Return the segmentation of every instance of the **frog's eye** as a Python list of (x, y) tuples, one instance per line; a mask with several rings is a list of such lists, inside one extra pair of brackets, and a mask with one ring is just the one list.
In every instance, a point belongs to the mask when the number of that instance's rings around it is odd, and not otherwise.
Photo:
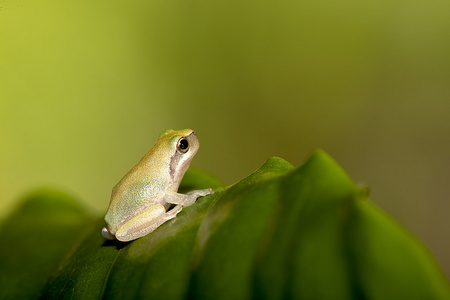
[(177, 148), (180, 152), (185, 153), (189, 150), (189, 143), (187, 139), (185, 138), (180, 138), (177, 145)]

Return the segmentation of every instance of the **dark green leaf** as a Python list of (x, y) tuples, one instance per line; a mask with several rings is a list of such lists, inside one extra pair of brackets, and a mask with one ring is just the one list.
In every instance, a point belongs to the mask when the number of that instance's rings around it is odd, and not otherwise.
[[(66, 260), (44, 290), (44, 298), (82, 298), (97, 299), (103, 296), (110, 298), (128, 298), (147, 297), (161, 299), (174, 299), (183, 297), (189, 277), (189, 262), (199, 224), (212, 202), (212, 196), (200, 198), (195, 205), (185, 208), (175, 219), (170, 221), (150, 235), (129, 243), (105, 241), (100, 233), (104, 223), (101, 219), (93, 226), (89, 235), (80, 244), (76, 252)], [(221, 186), (220, 181), (213, 177), (199, 170), (190, 168), (186, 174), (181, 185), (180, 190), (200, 189)]]
[(196, 189), (200, 189), (215, 188), (219, 187), (223, 185), (221, 181), (212, 175), (193, 167), (190, 167), (184, 176), (180, 185), (179, 192), (183, 193), (189, 191)]
[(358, 201), (351, 217), (352, 226), (349, 235), (351, 236), (352, 256), (354, 260), (355, 277), (359, 279), (359, 283), (367, 298), (374, 299), (450, 299), (448, 282), (430, 254), (423, 245), (371, 203), (367, 201)]
[(429, 253), (405, 231), (371, 204), (367, 198), (367, 191), (357, 188), (343, 170), (325, 152), (317, 151), (302, 166), (296, 169), (282, 159), (272, 157), (260, 169), (232, 186), (222, 188), (218, 180), (198, 170), (189, 170), (179, 190), (215, 188), (215, 194), (199, 198), (195, 204), (186, 208), (174, 219), (169, 221), (149, 235), (129, 243), (105, 241), (99, 233), (104, 223), (101, 219), (91, 224), (84, 232), (83, 236), (59, 264), (43, 289), (42, 298), (109, 299), (301, 299), (450, 299), (448, 282)]
[(190, 283), (189, 297), (196, 299), (248, 299), (251, 295), (251, 281), (255, 258), (262, 237), (269, 223), (280, 194), (279, 183), (281, 175), (293, 169), (291, 165), (279, 158), (270, 158), (261, 168), (251, 175), (217, 195), (217, 201), (203, 221), (199, 229), (193, 264), (194, 271)]
[(49, 281), (43, 291), (43, 298), (48, 299), (96, 299), (100, 298), (105, 288), (106, 283), (114, 263), (120, 253), (120, 249), (127, 245), (122, 243), (107, 241), (101, 236), (101, 229), (104, 225), (104, 220), (99, 220), (90, 227), (85, 237), (79, 241), (75, 251), (64, 260), (60, 265), (57, 271)]
[(9, 217), (5, 220), (0, 228), (0, 238), (1, 242), (0, 253), (0, 299), (24, 299), (37, 297), (41, 288), (59, 261), (68, 251), (90, 220), (85, 211), (71, 198), (61, 193), (50, 190), (40, 190), (31, 194), (24, 199), (22, 205)]

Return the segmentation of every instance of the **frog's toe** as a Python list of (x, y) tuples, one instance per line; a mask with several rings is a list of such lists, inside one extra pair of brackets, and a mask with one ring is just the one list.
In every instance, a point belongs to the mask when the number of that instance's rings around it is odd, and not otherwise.
[(110, 232), (107, 227), (103, 227), (102, 232), (102, 236), (106, 239), (110, 240), (114, 240), (116, 239), (115, 235)]
[(209, 189), (197, 190), (191, 191), (185, 194), (189, 195), (193, 195), (196, 198), (212, 194), (214, 193), (214, 189), (213, 191), (210, 187)]

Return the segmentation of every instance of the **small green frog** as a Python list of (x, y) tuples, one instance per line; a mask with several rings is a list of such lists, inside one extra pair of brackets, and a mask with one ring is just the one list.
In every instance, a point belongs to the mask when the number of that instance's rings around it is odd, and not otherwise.
[(128, 241), (144, 236), (153, 231), (167, 221), (175, 217), (183, 208), (192, 204), (200, 197), (214, 193), (213, 189), (196, 190), (183, 194), (177, 193), (180, 183), (192, 160), (199, 148), (199, 141), (195, 132), (189, 128), (184, 130), (168, 130), (163, 132), (156, 143), (142, 158), (119, 182), (113, 189), (109, 206), (105, 218), (107, 226), (102, 229), (102, 235), (107, 239), (113, 240)]

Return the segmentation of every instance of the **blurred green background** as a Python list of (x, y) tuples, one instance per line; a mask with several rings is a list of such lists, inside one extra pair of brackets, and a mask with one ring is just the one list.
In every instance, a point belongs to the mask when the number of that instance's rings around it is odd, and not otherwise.
[(2, 192), (0, 219), (5, 217), (20, 197), (36, 187), (46, 186), (57, 187), (75, 196), (95, 214), (102, 215), (107, 208), (111, 189), (154, 143), (160, 132), (166, 129), (194, 128), (203, 144), (193, 164), (219, 177), (228, 185), (256, 170), (269, 156), (279, 156), (298, 166), (316, 148), (323, 148), (337, 160), (355, 181), (370, 185), (372, 199), (428, 245), (449, 276), (450, 272), (450, 208), (448, 184), (450, 174), (450, 1), (316, 1), (200, 1), (85, 1), (2, 1), (0, 6), (0, 188)]

